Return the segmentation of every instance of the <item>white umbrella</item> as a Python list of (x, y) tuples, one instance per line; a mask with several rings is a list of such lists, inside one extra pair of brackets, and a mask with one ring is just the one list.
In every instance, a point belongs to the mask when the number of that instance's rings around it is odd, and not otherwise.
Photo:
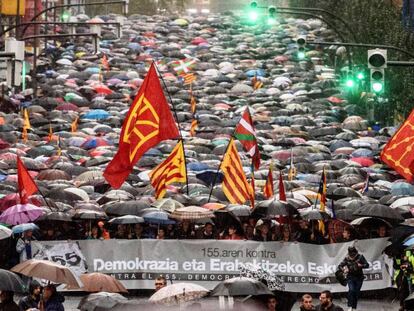
[(12, 230), (2, 225), (0, 225), (0, 240), (5, 239), (11, 236), (12, 234)]
[(408, 197), (404, 197), (400, 198), (393, 202), (390, 206), (391, 208), (395, 208), (403, 206), (414, 206), (414, 197), (412, 196)]
[(196, 299), (201, 298), (207, 295), (209, 291), (205, 288), (199, 285), (191, 283), (177, 283), (162, 288), (159, 290), (149, 298), (149, 302), (168, 305), (173, 305), (178, 304)]

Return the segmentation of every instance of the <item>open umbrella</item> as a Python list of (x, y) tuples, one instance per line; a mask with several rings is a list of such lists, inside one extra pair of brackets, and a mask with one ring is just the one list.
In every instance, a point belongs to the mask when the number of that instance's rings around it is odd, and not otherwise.
[(126, 216), (117, 217), (112, 219), (108, 221), (108, 223), (113, 224), (134, 224), (143, 223), (145, 222), (144, 218), (138, 216), (132, 215), (124, 215)]
[(97, 308), (101, 308), (109, 310), (114, 307), (120, 304), (127, 302), (128, 300), (120, 294), (114, 293), (102, 292), (94, 293), (82, 298), (77, 308), (83, 311), (93, 311), (97, 309)]
[(5, 239), (11, 236), (13, 231), (8, 228), (2, 225), (0, 225), (0, 240)]
[(170, 216), (172, 218), (182, 220), (194, 220), (206, 218), (210, 218), (214, 217), (214, 213), (211, 211), (207, 209), (201, 207), (195, 206), (186, 206), (188, 207), (184, 207), (176, 209)]
[(251, 278), (241, 277), (236, 277), (220, 282), (211, 292), (210, 296), (245, 296), (252, 295), (250, 296), (265, 295), (273, 295), (273, 293), (268, 289), (266, 285), (259, 281)]
[(11, 271), (19, 273), (26, 276), (39, 278), (48, 280), (55, 283), (66, 284), (74, 288), (80, 288), (82, 284), (71, 269), (69, 268), (47, 260), (30, 259), (13, 267)]
[(26, 231), (40, 230), (39, 229), (39, 228), (36, 224), (30, 223), (24, 223), (26, 224), (22, 224), (14, 226), (12, 229), (13, 234), (20, 234)]
[(353, 215), (361, 217), (361, 216), (372, 217), (383, 218), (387, 220), (398, 221), (403, 221), (404, 219), (396, 210), (389, 207), (385, 205), (379, 204), (369, 204), (361, 206), (354, 211)]
[(199, 285), (191, 283), (178, 283), (170, 285), (164, 287), (159, 290), (149, 298), (149, 301), (153, 303), (168, 305), (174, 305), (193, 300), (203, 297), (207, 295), (209, 291), (205, 288)]
[(100, 292), (121, 293), (127, 293), (127, 290), (121, 282), (117, 280), (112, 276), (100, 273), (87, 273), (82, 275), (81, 273), (80, 278), (83, 284), (81, 290), (89, 292)]
[(31, 204), (18, 204), (9, 208), (4, 212), (0, 216), (0, 221), (7, 224), (16, 225), (31, 222), (37, 219), (44, 213), (43, 209)]
[(24, 285), (22, 281), (18, 275), (10, 271), (2, 269), (0, 269), (0, 291), (10, 291), (22, 293), (24, 292)]

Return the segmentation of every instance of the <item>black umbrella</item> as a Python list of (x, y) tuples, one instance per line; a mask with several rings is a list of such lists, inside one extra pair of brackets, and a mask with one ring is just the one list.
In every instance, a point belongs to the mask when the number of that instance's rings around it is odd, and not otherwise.
[(10, 291), (22, 293), (24, 292), (24, 285), (22, 281), (18, 275), (10, 271), (2, 269), (0, 269), (0, 290), (3, 291)]
[(321, 211), (318, 209), (309, 209), (302, 212), (301, 213), (302, 218), (306, 220), (326, 220), (330, 218), (330, 216), (325, 212)]
[(399, 221), (403, 221), (404, 219), (397, 211), (385, 205), (379, 204), (369, 204), (361, 206), (354, 211), (353, 215), (361, 217), (361, 216), (374, 217), (383, 218), (388, 220)]
[(277, 216), (291, 216), (298, 213), (297, 209), (291, 204), (287, 202), (277, 200), (273, 199), (269, 199), (271, 200), (266, 200), (259, 203), (255, 209), (253, 210), (252, 214), (257, 215), (259, 215), (265, 217), (273, 218)]
[(116, 224), (136, 224), (143, 223), (145, 222), (144, 218), (138, 216), (132, 215), (124, 215), (126, 216), (117, 217), (112, 219), (107, 223)]

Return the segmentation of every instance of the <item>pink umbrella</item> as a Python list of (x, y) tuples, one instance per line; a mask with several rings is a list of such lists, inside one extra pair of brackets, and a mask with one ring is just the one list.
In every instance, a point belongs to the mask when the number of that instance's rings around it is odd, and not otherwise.
[(4, 212), (0, 216), (0, 221), (7, 224), (14, 225), (22, 224), (31, 222), (43, 215), (44, 211), (43, 209), (31, 204), (18, 204), (9, 208)]
[(371, 158), (365, 157), (353, 157), (355, 158), (351, 158), (350, 160), (359, 164), (362, 166), (367, 167), (371, 166), (375, 164), (373, 160)]

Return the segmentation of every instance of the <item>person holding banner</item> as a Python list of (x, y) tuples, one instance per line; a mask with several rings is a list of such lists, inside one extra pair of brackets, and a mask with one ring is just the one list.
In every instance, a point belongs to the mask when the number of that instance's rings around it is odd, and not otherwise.
[(348, 247), (348, 255), (344, 259), (339, 265), (339, 267), (344, 273), (346, 277), (348, 286), (348, 297), (347, 295), (349, 311), (354, 311), (357, 307), (357, 303), (361, 288), (364, 280), (363, 269), (368, 268), (369, 264), (363, 255), (358, 253), (357, 249), (353, 246)]

